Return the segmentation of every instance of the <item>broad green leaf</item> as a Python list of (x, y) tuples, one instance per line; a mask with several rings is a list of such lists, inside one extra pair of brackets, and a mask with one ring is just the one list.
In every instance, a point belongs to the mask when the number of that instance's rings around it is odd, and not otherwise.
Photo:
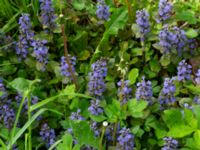
[(81, 148), (82, 147), (78, 144), (76, 144), (73, 148), (73, 150), (80, 150)]
[(90, 128), (90, 126), (88, 122), (86, 121), (72, 121), (70, 122), (71, 126), (72, 130), (73, 130), (73, 134), (76, 139), (80, 145), (89, 145), (95, 148), (98, 148), (99, 139), (97, 138), (95, 138), (94, 133)]
[[(74, 49), (79, 52), (80, 52), (84, 51), (87, 47), (88, 43), (88, 33), (85, 31), (78, 31), (76, 36), (73, 38), (72, 43), (73, 49)], [(78, 56), (81, 57), (80, 53)]]
[(155, 133), (158, 139), (160, 139), (164, 137), (165, 136), (166, 136), (167, 131), (166, 130), (163, 126), (163, 125), (160, 124), (159, 120), (158, 120), (152, 115), (153, 116), (149, 116), (146, 121), (145, 123), (145, 127), (153, 128), (155, 131)]
[(90, 117), (93, 121), (97, 122), (101, 122), (107, 119), (104, 115), (90, 115)]
[(146, 107), (147, 107), (148, 103), (145, 101), (140, 100), (138, 101), (135, 99), (133, 99), (129, 101), (128, 104), (128, 109), (132, 117), (139, 118), (143, 117), (144, 113), (145, 112), (143, 112)]
[(184, 119), (187, 124), (194, 129), (197, 129), (198, 127), (198, 120), (194, 117), (193, 112), (193, 111), (189, 109), (184, 109)]
[(193, 106), (193, 110), (194, 110), (195, 117), (198, 121), (198, 128), (200, 128), (200, 106)]
[(120, 106), (120, 102), (116, 100), (114, 100), (113, 99), (112, 104), (106, 106), (108, 107), (105, 108), (105, 112), (108, 117), (108, 121), (110, 122), (114, 122), (117, 121), (120, 115), (120, 110), (121, 112)]
[(58, 150), (64, 150), (68, 149), (71, 150), (73, 145), (73, 139), (72, 135), (71, 135), (67, 133), (68, 134), (65, 134), (62, 138), (62, 142), (55, 148)]
[(172, 128), (176, 126), (183, 125), (184, 125), (184, 122), (181, 111), (177, 109), (172, 109), (168, 110), (165, 110), (163, 116), (163, 118), (165, 122), (168, 127), (168, 128)]
[[(188, 123), (189, 119), (191, 119), (191, 118), (190, 114), (186, 114), (189, 112), (185, 111), (182, 112), (178, 109), (172, 109), (168, 110), (165, 110), (164, 113), (163, 118), (165, 122), (169, 129), (168, 136), (174, 137), (177, 138), (181, 138), (192, 133), (192, 132), (196, 130), (197, 122), (196, 124), (194, 120), (192, 120), (192, 123)], [(190, 118), (185, 118), (188, 117)]]
[(134, 68), (129, 72), (128, 77), (129, 82), (130, 80), (130, 84), (134, 84), (135, 83), (137, 78), (139, 74), (139, 70), (136, 68)]
[(181, 138), (185, 136), (189, 135), (196, 130), (188, 126), (184, 125), (179, 125), (181, 126), (176, 126), (171, 128), (168, 133), (168, 137), (169, 136), (177, 138)]
[(194, 38), (198, 36), (198, 32), (195, 30), (191, 28), (187, 30), (186, 33), (187, 37), (192, 38)]
[(188, 22), (190, 24), (196, 24), (197, 21), (194, 13), (189, 11), (185, 11), (187, 10), (183, 11), (185, 10), (181, 11), (177, 11), (176, 14), (176, 18), (179, 20)]
[(85, 1), (83, 0), (73, 0), (73, 3), (72, 4), (75, 9), (80, 10), (84, 9), (85, 7)]
[(22, 93), (26, 90), (29, 89), (32, 82), (33, 81), (22, 78), (17, 78), (15, 79), (9, 83), (9, 85), (18, 91)]
[(151, 71), (158, 72), (159, 72), (161, 68), (159, 62), (158, 61), (154, 59), (155, 60), (151, 60), (150, 63), (150, 67)]
[(192, 84), (188, 85), (189, 84), (184, 84), (184, 88), (185, 86), (189, 91), (193, 93), (193, 94), (200, 95), (200, 86), (198, 85), (196, 85), (196, 86)]
[(170, 64), (170, 56), (168, 55), (162, 55), (160, 61), (161, 65), (165, 67)]

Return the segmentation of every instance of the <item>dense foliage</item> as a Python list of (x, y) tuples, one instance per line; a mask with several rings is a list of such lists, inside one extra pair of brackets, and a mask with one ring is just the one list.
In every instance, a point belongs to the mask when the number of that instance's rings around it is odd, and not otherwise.
[(198, 0), (74, 0), (0, 0), (0, 114), (0, 150), (43, 150), (47, 149), (52, 150), (133, 150), (200, 150), (200, 50), (199, 45), (200, 4)]

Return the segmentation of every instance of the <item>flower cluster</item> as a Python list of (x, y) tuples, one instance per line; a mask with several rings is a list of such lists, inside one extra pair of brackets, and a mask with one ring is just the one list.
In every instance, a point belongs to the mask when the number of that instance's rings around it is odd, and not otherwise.
[(55, 14), (54, 9), (52, 6), (52, 0), (40, 0), (41, 17), (41, 23), (45, 26), (51, 29), (54, 29), (56, 27), (55, 20), (57, 18)]
[(98, 128), (98, 123), (94, 121), (93, 121), (90, 126), (90, 127), (94, 132), (95, 137), (98, 137), (99, 136), (101, 132), (99, 126)]
[(147, 80), (149, 81), (145, 81), (145, 77), (143, 77), (141, 82), (137, 83), (136, 98), (138, 100), (142, 99), (148, 101), (149, 103), (150, 105), (151, 103), (151, 101), (153, 94), (151, 81)]
[(15, 114), (14, 109), (11, 108), (9, 103), (5, 103), (1, 105), (0, 106), (0, 121), (2, 121), (6, 128), (11, 129), (13, 126), (15, 119)]
[(188, 39), (188, 43), (190, 52), (192, 55), (195, 49), (196, 50), (198, 47), (198, 43), (196, 39)]
[(15, 45), (13, 40), (12, 40), (11, 36), (6, 36), (4, 33), (0, 32), (0, 51), (8, 52), (12, 52), (13, 51), (15, 47), (13, 46)]
[(183, 47), (186, 46), (187, 42), (187, 38), (184, 31), (177, 27), (176, 26), (170, 29), (168, 26), (169, 25), (165, 25), (161, 31), (160, 30), (159, 37), (159, 45), (162, 46), (164, 53), (170, 53), (173, 49), (177, 50), (179, 55), (181, 55)]
[(92, 67), (92, 72), (89, 73), (89, 76), (90, 80), (88, 84), (88, 88), (90, 95), (98, 97), (101, 97), (106, 88), (104, 78), (106, 77), (107, 73), (107, 64), (105, 60), (106, 59), (101, 59), (96, 62), (92, 64), (91, 69)]
[(200, 85), (200, 69), (197, 70), (197, 71), (195, 80), (196, 84)]
[(78, 108), (77, 112), (72, 112), (70, 118), (70, 120), (85, 120), (85, 118), (80, 115), (81, 110), (79, 109)]
[(187, 63), (186, 60), (181, 60), (183, 61), (179, 62), (179, 64), (177, 68), (178, 72), (177, 75), (178, 73), (178, 79), (179, 81), (190, 80), (191, 79), (192, 67), (192, 66)]
[(19, 20), (19, 22), (20, 28), (19, 26), (20, 33), (19, 40), (16, 46), (16, 53), (19, 57), (20, 56), (19, 60), (26, 58), (28, 54), (28, 50), (31, 45), (33, 41), (34, 33), (31, 29), (32, 26), (31, 23), (30, 19), (29, 14), (22, 14), (22, 15)]
[(48, 125), (47, 123), (44, 123), (41, 128), (40, 133), (40, 135), (42, 139), (46, 144), (47, 149), (48, 148), (53, 144), (55, 143), (55, 136), (56, 138), (54, 129), (51, 129)]
[(91, 103), (90, 107), (88, 109), (92, 115), (98, 115), (102, 113), (103, 113), (104, 110), (103, 109), (100, 105), (100, 100), (96, 99), (97, 100), (92, 100)]
[(171, 137), (166, 137), (162, 139), (166, 142), (165, 143), (162, 149), (160, 150), (176, 150), (178, 146), (178, 141), (174, 139)]
[(108, 20), (110, 16), (109, 7), (110, 6), (107, 6), (104, 0), (98, 0), (97, 8), (96, 13), (97, 17), (102, 20)]
[(186, 49), (185, 48), (188, 42), (188, 40), (186, 36), (185, 31), (175, 26), (176, 27), (173, 27), (174, 34), (176, 38), (174, 42), (175, 49), (178, 51), (179, 56), (182, 55), (182, 51)]
[(157, 22), (158, 20), (158, 22), (162, 22), (168, 19), (171, 15), (172, 9), (173, 9), (173, 5), (169, 2), (167, 1), (169, 0), (160, 0), (159, 3), (158, 18)]
[(199, 96), (195, 96), (193, 99), (193, 101), (194, 103), (199, 105), (200, 104), (200, 100)]
[(4, 85), (2, 79), (0, 79), (0, 100), (1, 100), (5, 99), (8, 95), (8, 94)]
[(119, 149), (128, 150), (133, 150), (134, 146), (134, 136), (131, 132), (130, 134), (130, 130), (124, 127), (125, 128), (123, 128), (119, 131), (119, 135), (117, 139)]
[(174, 95), (176, 91), (176, 88), (173, 82), (173, 79), (165, 78), (163, 89), (162, 88), (161, 93), (159, 97), (160, 104), (163, 105), (175, 102), (175, 100), (176, 100)]
[(48, 42), (45, 40), (37, 40), (36, 42), (35, 40), (32, 44), (33, 48), (34, 47), (33, 51), (34, 49), (34, 55), (37, 61), (41, 64), (42, 64), (42, 66), (41, 70), (44, 71), (45, 69), (45, 67), (48, 62), (48, 47), (47, 47), (44, 45)]
[(129, 80), (128, 80), (124, 81), (123, 85), (122, 86), (122, 81), (119, 81), (117, 84), (119, 88), (118, 89), (118, 94), (119, 98), (122, 98), (122, 102), (120, 103), (125, 104), (126, 104), (128, 100), (132, 98), (131, 94), (132, 90), (132, 88), (130, 88), (128, 84), (129, 84)]
[[(66, 61), (66, 57), (62, 56), (61, 59), (61, 65), (60, 70), (61, 68), (60, 72), (61, 70), (61, 75), (67, 77), (71, 77), (71, 75), (68, 63)], [(68, 56), (70, 59), (70, 63), (72, 71), (75, 72), (75, 67), (74, 67), (76, 64), (76, 58), (75, 57), (71, 57), (69, 54)]]
[(144, 41), (145, 39), (146, 34), (150, 32), (150, 28), (149, 15), (147, 11), (143, 9), (144, 10), (138, 10), (136, 13), (136, 22), (139, 27), (139, 29), (141, 36), (141, 40)]

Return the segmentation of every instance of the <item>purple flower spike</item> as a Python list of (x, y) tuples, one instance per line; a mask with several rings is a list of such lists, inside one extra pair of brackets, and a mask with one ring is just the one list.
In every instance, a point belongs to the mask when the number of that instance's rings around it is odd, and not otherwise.
[(173, 5), (169, 2), (167, 1), (169, 0), (160, 0), (159, 3), (158, 18), (157, 22), (158, 20), (158, 22), (162, 22), (168, 19), (169, 18), (170, 18), (173, 7)]
[(122, 104), (126, 104), (128, 100), (132, 98), (131, 94), (132, 92), (132, 88), (130, 88), (128, 84), (129, 84), (129, 82), (131, 81), (128, 80), (124, 81), (124, 86), (122, 90), (122, 81), (119, 81), (117, 84), (119, 88), (118, 89), (118, 97), (120, 98), (122, 95)]
[(47, 149), (48, 148), (55, 143), (55, 133), (54, 129), (51, 129), (48, 125), (47, 123), (44, 123), (41, 128), (40, 133), (40, 135), (43, 140), (46, 144)]
[(0, 122), (4, 122), (2, 123), (4, 124), (6, 128), (11, 129), (12, 129), (15, 119), (15, 114), (14, 110), (10, 107), (10, 104), (2, 104), (4, 105), (0, 105)]
[(141, 82), (137, 83), (137, 88), (136, 92), (135, 96), (136, 94), (136, 99), (138, 100), (142, 99), (148, 101), (150, 105), (152, 103), (151, 101), (153, 94), (151, 81), (145, 81), (145, 77), (143, 77)]
[(20, 24), (19, 31), (20, 31), (19, 40), (17, 44), (16, 45), (16, 53), (19, 57), (19, 60), (24, 59), (26, 58), (28, 54), (28, 50), (31, 45), (33, 41), (34, 33), (31, 29), (32, 26), (31, 23), (29, 16), (29, 14), (22, 14), (22, 15), (19, 20), (19, 26)]
[(57, 18), (55, 14), (54, 9), (52, 5), (52, 0), (40, 0), (41, 17), (41, 23), (45, 26), (51, 29), (54, 29), (56, 27), (55, 20)]
[(100, 105), (99, 103), (101, 102), (97, 99), (96, 100), (92, 100), (91, 103), (90, 107), (88, 109), (92, 115), (98, 115), (102, 113), (103, 113), (104, 110), (103, 109)]
[(85, 120), (85, 118), (80, 115), (81, 110), (79, 109), (78, 108), (77, 112), (72, 112), (70, 118), (70, 120)]
[(97, 17), (101, 20), (108, 20), (110, 16), (109, 8), (110, 7), (106, 5), (104, 0), (98, 0), (97, 8), (96, 13)]
[(117, 149), (122, 150), (120, 149), (127, 150), (133, 150), (134, 146), (134, 136), (131, 132), (130, 134), (130, 130), (124, 127), (125, 128), (123, 128), (119, 131), (119, 135), (117, 139), (118, 145)]
[(199, 71), (197, 71), (195, 80), (196, 84), (200, 85), (200, 69), (197, 70)]
[(182, 51), (183, 51), (186, 49), (184, 48), (188, 42), (187, 38), (184, 31), (177, 27), (169, 28), (168, 25), (165, 25), (161, 31), (160, 30), (159, 37), (159, 44), (163, 49), (164, 53), (168, 53), (172, 52), (173, 49), (177, 50), (177, 51), (180, 57), (182, 55)]
[(34, 41), (32, 44), (32, 45), (34, 48), (34, 55), (37, 61), (41, 64), (42, 64), (42, 66), (41, 70), (44, 71), (46, 66), (48, 62), (48, 48), (44, 45), (48, 42), (45, 40), (37, 40), (39, 41)]
[(148, 12), (144, 9), (142, 10), (138, 10), (136, 13), (136, 22), (139, 27), (139, 29), (141, 36), (141, 40), (144, 41), (145, 39), (146, 34), (150, 32), (150, 27), (149, 16)]
[(88, 90), (91, 96), (100, 97), (102, 96), (103, 92), (104, 92), (106, 87), (104, 79), (106, 77), (107, 73), (107, 66), (106, 68), (107, 64), (106, 61), (103, 59), (101, 59), (96, 62), (92, 64), (91, 69), (92, 67), (92, 72), (89, 73), (89, 76), (90, 80), (88, 84)]
[(178, 73), (178, 80), (181, 81), (190, 80), (191, 79), (192, 67), (191, 65), (187, 64), (186, 60), (181, 60), (183, 61), (179, 62), (179, 64), (177, 68), (178, 72), (177, 75)]
[(176, 91), (176, 88), (173, 82), (173, 79), (165, 78), (163, 89), (162, 88), (161, 93), (159, 97), (160, 104), (163, 105), (168, 104), (176, 102), (174, 101), (176, 100), (174, 95)]
[(160, 150), (177, 150), (178, 145), (178, 141), (174, 139), (171, 137), (166, 137), (162, 139), (166, 142), (165, 143), (162, 149)]
[[(71, 72), (70, 74), (69, 66), (66, 61), (66, 59), (63, 55), (61, 58), (61, 65), (60, 70), (61, 68), (60, 72), (61, 70), (61, 75), (67, 77), (71, 77)], [(74, 67), (76, 64), (76, 58), (75, 57), (71, 57), (70, 55), (67, 56), (70, 58), (70, 62), (72, 69), (73, 72), (75, 72), (75, 67)]]

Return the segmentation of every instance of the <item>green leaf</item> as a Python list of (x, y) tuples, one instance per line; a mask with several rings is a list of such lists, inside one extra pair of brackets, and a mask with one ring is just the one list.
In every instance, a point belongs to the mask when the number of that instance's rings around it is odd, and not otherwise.
[(86, 121), (72, 121), (70, 122), (71, 126), (72, 130), (73, 130), (73, 134), (76, 139), (80, 145), (89, 145), (95, 148), (98, 148), (99, 139), (97, 138), (95, 138), (94, 133), (90, 128), (90, 126), (88, 122)]
[(10, 75), (16, 72), (17, 68), (13, 65), (9, 64), (9, 61), (4, 61), (3, 64), (3, 66), (1, 70), (0, 71), (1, 71), (3, 75)]
[(105, 107), (105, 112), (108, 117), (108, 121), (111, 122), (116, 122), (118, 119), (119, 118), (121, 109), (120, 108), (120, 102), (116, 100), (113, 100), (112, 103), (113, 104), (107, 105), (106, 109)]
[(170, 64), (170, 56), (168, 55), (162, 55), (160, 61), (161, 65), (165, 67)]
[(160, 71), (161, 68), (159, 62), (156, 60), (151, 60), (150, 63), (150, 69), (155, 72), (156, 72), (156, 73)]
[(9, 83), (9, 85), (18, 91), (22, 93), (26, 90), (29, 89), (32, 82), (33, 81), (22, 78), (17, 78), (15, 79)]
[(193, 106), (193, 110), (194, 110), (195, 117), (198, 121), (198, 128), (200, 128), (200, 106)]
[(73, 7), (78, 10), (83, 10), (85, 7), (85, 1), (83, 0), (73, 0), (72, 3)]
[(56, 146), (57, 150), (64, 150), (68, 149), (71, 150), (73, 145), (73, 137), (69, 134), (68, 133), (66, 134), (62, 137), (62, 143), (60, 143), (57, 147)]
[[(77, 55), (80, 57), (84, 57), (83, 56), (82, 50), (83, 51), (87, 48), (88, 42), (88, 32), (84, 31), (79, 31), (75, 34), (78, 34), (74, 37), (73, 37), (72, 41), (72, 45), (73, 49), (77, 50), (80, 54), (81, 51), (82, 55), (81, 54)], [(86, 51), (85, 53), (87, 53)]]
[(176, 18), (179, 20), (188, 22), (190, 24), (196, 24), (197, 21), (194, 13), (189, 11), (185, 11), (187, 10), (183, 11), (177, 11), (176, 14)]
[(198, 36), (198, 32), (195, 30), (191, 28), (189, 28), (186, 32), (187, 37), (192, 38), (194, 38)]
[(144, 113), (145, 112), (143, 112), (146, 107), (147, 107), (148, 103), (145, 101), (140, 100), (138, 101), (135, 99), (133, 99), (129, 101), (128, 104), (128, 109), (131, 115), (132, 116), (136, 118), (140, 118), (143, 117)]
[(96, 56), (96, 55), (100, 55), (98, 54), (102, 49), (103, 47), (102, 46), (106, 44), (108, 41), (110, 36), (113, 35), (117, 35), (119, 30), (119, 29), (123, 29), (126, 24), (126, 23), (128, 19), (128, 12), (126, 7), (120, 7), (122, 8), (117, 8), (112, 15), (110, 20), (106, 23), (106, 29), (101, 40), (98, 45), (95, 51), (95, 55), (93, 55), (92, 61)]
[[(168, 136), (176, 137), (177, 138), (181, 138), (192, 133), (192, 132), (196, 130), (196, 126), (194, 123), (194, 126), (187, 122), (191, 119), (191, 117), (188, 113), (187, 111), (182, 112), (178, 109), (171, 109), (169, 110), (165, 110), (164, 113), (163, 118), (165, 122), (169, 129)], [(188, 117), (189, 115), (189, 118), (185, 118)]]
[(184, 88), (185, 87), (191, 92), (196, 95), (200, 95), (200, 86), (198, 85), (196, 85), (196, 86), (192, 84), (188, 85), (189, 84), (184, 84)]
[(130, 82), (130, 84), (134, 84), (139, 74), (139, 70), (137, 68), (133, 68), (129, 73), (128, 75), (128, 79)]
[(90, 115), (90, 117), (93, 121), (97, 122), (101, 122), (107, 119), (104, 115)]

